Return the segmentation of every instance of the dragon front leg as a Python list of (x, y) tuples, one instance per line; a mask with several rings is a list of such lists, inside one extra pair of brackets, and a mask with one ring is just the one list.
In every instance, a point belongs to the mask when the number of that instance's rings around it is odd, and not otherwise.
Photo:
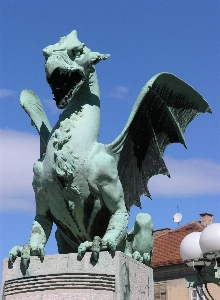
[(39, 256), (42, 260), (45, 254), (45, 250), (44, 248), (48, 239), (49, 238), (53, 223), (50, 216), (49, 209), (47, 202), (46, 192), (42, 189), (36, 196), (36, 213), (37, 213), (32, 225), (32, 228), (30, 237), (29, 242), (22, 247), (16, 246), (11, 249), (9, 253), (9, 259), (12, 264), (15, 260), (17, 256), (21, 256), (21, 259), (23, 263), (25, 270), (27, 270), (30, 260), (30, 256)]
[(125, 237), (128, 224), (128, 219), (129, 215), (127, 211), (125, 212), (116, 211), (111, 217), (109, 223), (108, 227), (104, 236), (102, 239), (102, 244), (101, 249), (103, 250), (107, 250), (116, 251), (118, 247), (124, 238)]
[(96, 261), (98, 261), (99, 257), (99, 253), (101, 250), (105, 250), (116, 251), (118, 247), (124, 238), (125, 237), (128, 224), (128, 218), (129, 214), (126, 212), (115, 212), (111, 217), (109, 222), (108, 227), (104, 236), (102, 239), (98, 236), (95, 236), (93, 242), (86, 241), (86, 242), (80, 244), (78, 248), (78, 254), (79, 258), (82, 258), (86, 251), (91, 251), (92, 253), (92, 258)]
[(107, 229), (102, 239), (101, 246), (101, 250), (105, 250), (116, 251), (121, 243), (125, 239), (128, 223), (129, 214), (125, 205), (123, 189), (117, 173), (117, 168), (112, 171), (110, 167), (111, 172), (109, 177), (105, 177), (105, 179), (101, 185), (100, 190), (104, 203), (111, 213), (111, 215)]
[[(111, 214), (106, 231), (104, 235), (101, 239), (98, 237), (94, 238), (92, 245), (88, 245), (87, 249), (92, 251), (92, 255), (95, 260), (97, 260), (99, 255), (99, 251), (103, 251), (107, 250), (114, 251), (120, 249), (120, 243), (125, 239), (128, 224), (128, 220), (129, 214), (126, 208), (124, 198), (124, 194), (123, 190), (118, 174), (117, 163), (114, 157), (110, 155), (103, 149), (98, 148), (96, 154), (88, 158), (88, 171), (87, 172), (88, 180), (93, 190), (97, 191), (98, 195), (102, 198), (104, 204)], [(85, 251), (86, 245), (82, 245)], [(89, 163), (91, 161), (91, 166)]]
[(13, 264), (16, 259), (16, 257), (21, 257), (21, 260), (25, 269), (26, 270), (27, 270), (30, 260), (30, 256), (38, 256), (43, 260), (45, 253), (45, 245), (49, 237), (51, 231), (52, 225), (52, 221), (49, 220), (43, 217), (36, 216), (32, 226), (31, 237), (30, 235), (29, 243), (26, 244), (25, 243), (23, 247), (17, 246), (15, 246), (10, 250), (9, 255), (9, 261)]
[(52, 221), (41, 216), (37, 216), (34, 221), (32, 227), (31, 235), (29, 241), (28, 245), (29, 244), (31, 248), (31, 254), (32, 256), (36, 255), (42, 258), (42, 260), (45, 254), (45, 250), (44, 248), (46, 244), (50, 234), (52, 226)]

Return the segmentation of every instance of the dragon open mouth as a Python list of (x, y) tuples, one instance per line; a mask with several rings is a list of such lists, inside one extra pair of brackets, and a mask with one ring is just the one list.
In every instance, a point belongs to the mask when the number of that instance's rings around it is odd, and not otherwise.
[(83, 77), (80, 73), (80, 72), (76, 70), (69, 75), (69, 73), (60, 73), (60, 69), (56, 68), (50, 77), (47, 77), (47, 80), (52, 90), (54, 96), (53, 100), (54, 99), (58, 108), (63, 108), (68, 104), (72, 97), (77, 87), (82, 81)]

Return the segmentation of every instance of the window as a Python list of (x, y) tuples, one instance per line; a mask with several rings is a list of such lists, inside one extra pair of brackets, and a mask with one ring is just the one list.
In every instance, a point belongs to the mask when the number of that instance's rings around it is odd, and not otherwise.
[[(198, 286), (196, 291), (196, 288), (191, 288), (190, 294), (191, 292), (191, 296), (190, 300), (202, 300), (200, 299), (204, 300), (203, 299), (205, 300), (203, 288), (202, 289), (200, 286)], [(197, 292), (198, 289), (198, 294)]]
[(159, 284), (155, 284), (154, 287), (154, 299), (157, 300), (165, 300), (167, 299), (166, 296), (167, 295), (166, 290), (166, 283), (157, 283)]

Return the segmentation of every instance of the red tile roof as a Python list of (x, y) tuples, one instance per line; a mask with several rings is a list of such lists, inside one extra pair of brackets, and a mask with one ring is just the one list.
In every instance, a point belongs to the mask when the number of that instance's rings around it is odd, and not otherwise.
[(205, 227), (200, 222), (196, 221), (193, 221), (189, 223), (174, 230), (172, 230), (163, 234), (159, 236), (154, 239), (154, 251), (152, 259), (151, 266), (153, 268), (161, 266), (164, 266), (176, 264), (182, 264), (183, 262), (180, 256), (180, 250), (179, 252), (181, 242), (185, 236), (192, 232), (201, 232)]

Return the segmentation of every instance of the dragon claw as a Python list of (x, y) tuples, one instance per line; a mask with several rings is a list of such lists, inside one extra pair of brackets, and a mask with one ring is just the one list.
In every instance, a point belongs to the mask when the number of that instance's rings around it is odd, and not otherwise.
[(20, 256), (21, 256), (22, 249), (23, 248), (19, 246), (15, 246), (10, 250), (9, 255), (9, 261), (13, 264), (17, 257)]
[[(141, 256), (141, 254), (137, 251), (136, 251), (131, 255), (130, 253), (129, 256), (130, 256), (134, 259), (146, 265), (147, 266), (149, 266), (151, 261), (151, 254), (149, 253), (143, 253), (143, 256)], [(128, 255), (127, 252), (126, 254)]]
[(141, 257), (142, 258), (140, 253), (137, 251), (135, 251), (132, 255), (133, 258), (138, 261), (141, 261)]
[(87, 241), (85, 242), (80, 244), (80, 246), (78, 248), (78, 256), (81, 260), (82, 259), (86, 251), (91, 248), (92, 244), (92, 243)]
[(142, 261), (145, 265), (149, 266), (151, 260), (151, 256), (150, 253), (144, 253), (143, 256), (143, 261)]
[(96, 262), (97, 260), (98, 262), (99, 257), (99, 253), (101, 248), (100, 246), (101, 242), (101, 238), (98, 236), (94, 237), (94, 238), (91, 250), (92, 250), (92, 256)]
[(24, 245), (21, 252), (21, 261), (24, 267), (25, 271), (27, 270), (30, 262), (31, 250), (31, 246), (28, 244), (24, 244)]
[(45, 249), (43, 244), (39, 244), (36, 250), (33, 250), (31, 246), (27, 242), (23, 247), (17, 246), (15, 246), (10, 250), (9, 255), (9, 260), (11, 263), (12, 264), (14, 263), (17, 257), (21, 257), (21, 261), (24, 267), (25, 271), (26, 271), (29, 265), (30, 261), (30, 256), (37, 255), (42, 259), (44, 258), (45, 254)]
[(87, 246), (83, 245), (83, 242), (78, 248), (78, 256), (81, 260), (84, 255), (86, 251), (86, 247)]
[(37, 250), (39, 254), (38, 254), (41, 259), (43, 259), (45, 255), (46, 252), (45, 251), (44, 245), (43, 244), (39, 244)]
[(117, 243), (116, 242), (112, 240), (108, 240), (108, 244), (109, 250), (115, 252), (116, 251)]

